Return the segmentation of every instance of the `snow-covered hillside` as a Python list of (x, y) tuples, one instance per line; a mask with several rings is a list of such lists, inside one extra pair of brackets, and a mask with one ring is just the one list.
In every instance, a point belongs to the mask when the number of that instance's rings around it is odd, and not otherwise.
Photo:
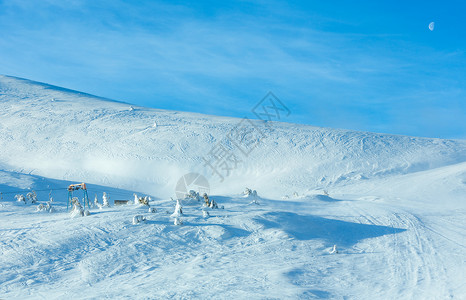
[[(230, 189), (235, 190), (251, 185), (273, 196), (290, 189), (302, 192), (319, 187), (366, 178), (409, 173), (466, 161), (466, 142), (388, 135), (329, 129), (286, 123), (269, 122), (267, 127), (259, 122), (254, 122), (263, 134), (262, 142), (246, 157), (236, 150), (236, 156), (241, 161), (226, 179), (226, 183), (215, 185), (219, 181), (202, 159), (242, 120), (238, 119), (137, 107), (132, 108), (129, 104), (110, 101), (85, 94), (26, 80), (3, 76), (0, 79), (0, 140), (2, 147), (0, 162), (4, 169), (55, 178), (83, 181), (138, 190), (166, 197), (172, 195), (177, 181), (182, 175), (194, 171), (212, 178), (214, 191), (224, 192)], [(252, 115), (247, 109), (245, 116)], [(251, 102), (251, 109), (257, 103)]]
[[(65, 297), (97, 299), (108, 298), (150, 299), (157, 298), (270, 298), (431, 299), (466, 298), (466, 166), (466, 141), (422, 138), (350, 131), (276, 122), (246, 121), (238, 119), (138, 107), (44, 84), (0, 75), (0, 190), (2, 197), (0, 204), (0, 298), (36, 298), (61, 299)], [(157, 208), (157, 213), (148, 213), (147, 208), (132, 204), (92, 210), (90, 216), (72, 219), (66, 211), (66, 186), (76, 182), (87, 182), (91, 199), (107, 191), (112, 199), (132, 199), (133, 192), (152, 195), (151, 207)], [(175, 226), (172, 217), (176, 185), (181, 176), (191, 172), (203, 174), (209, 180), (211, 197), (224, 209), (208, 209), (210, 216), (205, 216), (200, 203), (183, 206), (183, 225)], [(240, 158), (222, 182), (204, 162), (219, 144), (228, 148), (229, 157)], [(36, 189), (40, 203), (44, 203), (52, 192), (56, 213), (36, 212), (37, 205), (18, 203), (13, 196)], [(231, 132), (237, 132), (239, 123), (257, 134), (247, 155), (230, 143)], [(259, 197), (242, 197), (245, 186), (257, 190)], [(134, 215), (143, 215), (147, 220), (140, 224), (132, 225)], [(244, 116), (253, 117), (252, 113), (246, 110)]]

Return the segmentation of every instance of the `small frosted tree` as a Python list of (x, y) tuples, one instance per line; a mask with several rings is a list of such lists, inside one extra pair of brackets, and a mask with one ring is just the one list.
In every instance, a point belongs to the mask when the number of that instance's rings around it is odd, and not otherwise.
[(215, 200), (213, 199), (211, 199), (209, 207), (213, 209), (217, 209), (218, 207), (218, 206)]
[(193, 190), (190, 190), (185, 196), (185, 200), (191, 200), (191, 199), (193, 200), (200, 201), (200, 197), (199, 193)]
[(258, 195), (256, 190), (251, 190), (253, 189), (246, 188), (244, 192), (243, 193), (244, 197), (252, 199), (251, 203), (249, 204), (259, 204), (258, 200), (257, 202)]
[(210, 199), (206, 193), (203, 194), (205, 204), (204, 202), (203, 208), (204, 207), (209, 207), (213, 209), (219, 208), (218, 207), (218, 206), (215, 200), (214, 199)]
[(37, 195), (35, 191), (33, 189), (33, 191), (28, 193), (26, 196), (29, 201), (33, 204), (37, 203)]
[(95, 207), (101, 209), (102, 209), (102, 204), (99, 203), (97, 195), (95, 195), (94, 204)]
[(138, 195), (136, 194), (134, 194), (134, 204), (136, 205), (143, 206), (141, 205), (150, 207), (151, 196), (138, 197)]
[(176, 218), (182, 215), (183, 214), (182, 211), (182, 207), (179, 199), (178, 200), (177, 198), (174, 212), (171, 216)]
[(54, 198), (50, 197), (48, 202), (45, 205), (43, 204), (42, 203), (38, 205), (37, 210), (38, 211), (47, 212), (51, 213), (55, 212), (55, 210), (52, 205), (53, 199)]
[(204, 193), (203, 195), (204, 201), (204, 206), (210, 207), (210, 200), (207, 194), (208, 193)]
[(52, 205), (53, 199), (51, 196), (48, 202), (47, 201), (46, 208), (44, 209), (50, 213), (56, 212), (55, 211), (55, 210)]
[(146, 196), (142, 197), (140, 197), (139, 200), (138, 199), (140, 205), (149, 206), (150, 197)]
[(330, 254), (334, 254), (338, 253), (338, 251), (336, 246), (335, 244), (329, 252)]
[(39, 211), (44, 211), (45, 209), (45, 205), (41, 203), (42, 204), (39, 204), (36, 210)]
[(256, 190), (251, 190), (253, 189), (246, 188), (244, 192), (243, 193), (244, 197), (252, 197), (254, 198), (258, 196)]
[(103, 202), (102, 206), (105, 207), (110, 207), (109, 199), (110, 201), (109, 197), (106, 192), (103, 192), (103, 197), (102, 195)]
[(133, 225), (136, 225), (142, 222), (145, 222), (146, 220), (147, 219), (143, 216), (141, 215), (137, 215), (133, 217), (133, 222), (132, 220)]
[(25, 197), (23, 196), (25, 195), (19, 194), (17, 195), (15, 195), (15, 199), (17, 199), (17, 202), (23, 202), (25, 205), (27, 202), (27, 201)]
[(84, 216), (84, 210), (80, 203), (78, 198), (76, 197), (75, 196), (72, 200), (72, 206), (73, 204), (72, 211), (71, 209), (70, 215), (72, 218), (76, 217), (80, 217)]

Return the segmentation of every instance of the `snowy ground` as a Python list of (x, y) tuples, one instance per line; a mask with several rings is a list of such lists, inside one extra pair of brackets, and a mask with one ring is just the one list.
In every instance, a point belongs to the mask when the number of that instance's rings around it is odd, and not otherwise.
[[(177, 180), (185, 173), (194, 171), (210, 176), (202, 167), (202, 157), (240, 120), (141, 108), (130, 110), (128, 104), (106, 101), (87, 95), (8, 77), (0, 77), (0, 138), (2, 147), (0, 157), (0, 189), (3, 197), (0, 206), (0, 298), (11, 299), (43, 298), (47, 299), (80, 298), (86, 299), (221, 298), (275, 299), (298, 298), (366, 299), (461, 299), (466, 297), (466, 142), (375, 134), (280, 123), (265, 129), (267, 137), (223, 183), (209, 176), (212, 196), (223, 209), (209, 210), (210, 218), (203, 218), (200, 202), (183, 206), (183, 226), (173, 226), (174, 191)], [(149, 213), (147, 208), (132, 204), (91, 210), (91, 216), (72, 218), (66, 210), (66, 185), (76, 182), (88, 182), (90, 199), (107, 191), (112, 199), (132, 199), (133, 192), (152, 195), (151, 207), (157, 208), (157, 213)], [(18, 203), (12, 197), (21, 190), (25, 192), (37, 189), (40, 203), (45, 203), (51, 189), (56, 213), (36, 212), (37, 205)], [(240, 194), (246, 186), (259, 191), (258, 205)], [(132, 225), (133, 216), (143, 214), (148, 221)], [(339, 253), (330, 253), (335, 244)], [(156, 118), (158, 127), (150, 127)]]

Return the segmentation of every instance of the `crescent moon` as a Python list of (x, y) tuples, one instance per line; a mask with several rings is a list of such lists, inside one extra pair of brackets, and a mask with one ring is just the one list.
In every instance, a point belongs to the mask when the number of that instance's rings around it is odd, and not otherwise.
[(430, 25), (428, 26), (430, 31), (433, 31), (434, 29), (435, 24), (436, 23), (432, 22), (428, 24)]

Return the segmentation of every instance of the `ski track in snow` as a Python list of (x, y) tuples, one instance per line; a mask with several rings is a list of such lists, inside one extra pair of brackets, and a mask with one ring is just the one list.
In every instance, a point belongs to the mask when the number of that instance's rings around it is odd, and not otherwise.
[[(258, 147), (221, 183), (202, 166), (202, 159), (241, 120), (196, 114), (149, 109), (99, 98), (86, 94), (6, 76), (0, 76), (0, 143), (0, 189), (3, 199), (0, 204), (0, 299), (179, 299), (202, 298), (237, 299), (466, 299), (466, 259), (466, 141), (441, 140), (349, 131), (275, 122), (269, 127), (261, 127), (266, 136)], [(152, 195), (151, 207), (157, 208), (157, 213), (148, 213), (147, 207), (127, 205), (91, 210), (91, 216), (71, 218), (66, 210), (66, 187), (75, 180), (88, 183), (90, 201), (106, 192), (115, 200), (132, 200), (134, 191), (141, 195)], [(203, 218), (200, 203), (183, 206), (182, 226), (173, 226), (173, 196), (177, 179), (189, 172), (199, 172), (209, 178), (212, 196), (224, 209), (209, 209), (210, 218)], [(39, 202), (44, 204), (51, 189), (56, 213), (36, 212), (36, 205), (14, 202), (14, 195), (20, 191), (24, 194), (33, 189), (38, 191)], [(259, 206), (239, 194), (246, 186), (257, 189)], [(135, 215), (143, 215), (148, 221), (133, 225), (132, 220)], [(329, 254), (335, 244), (339, 253)]]

